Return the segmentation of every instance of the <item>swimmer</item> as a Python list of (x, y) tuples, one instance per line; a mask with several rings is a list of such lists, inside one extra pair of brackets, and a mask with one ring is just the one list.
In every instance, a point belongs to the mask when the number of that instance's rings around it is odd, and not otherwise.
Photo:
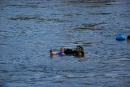
[(50, 54), (53, 55), (58, 55), (62, 56), (67, 55), (71, 55), (81, 57), (85, 56), (84, 55), (84, 51), (83, 47), (78, 45), (75, 50), (71, 49), (66, 49), (62, 47), (61, 49), (60, 47), (60, 52), (55, 52), (51, 50), (50, 49)]

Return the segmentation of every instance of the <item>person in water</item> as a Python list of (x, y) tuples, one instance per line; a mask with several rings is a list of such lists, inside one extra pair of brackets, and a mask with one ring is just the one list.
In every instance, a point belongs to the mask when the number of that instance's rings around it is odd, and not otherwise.
[(127, 37), (127, 41), (130, 42), (130, 35), (128, 36)]
[(61, 49), (60, 47), (60, 52), (55, 52), (51, 50), (50, 49), (50, 54), (53, 55), (57, 55), (57, 54), (61, 56), (68, 55), (70, 55), (82, 57), (84, 56), (84, 51), (83, 47), (78, 45), (75, 50), (71, 49), (66, 49), (62, 47)]
[(82, 46), (78, 45), (74, 51), (74, 55), (77, 56), (84, 56), (84, 50)]

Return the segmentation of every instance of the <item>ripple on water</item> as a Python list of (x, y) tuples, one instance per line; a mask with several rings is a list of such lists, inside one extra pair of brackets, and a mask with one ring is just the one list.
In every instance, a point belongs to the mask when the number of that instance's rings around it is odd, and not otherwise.
[(15, 21), (19, 20), (24, 21), (30, 21), (43, 22), (68, 22), (68, 20), (57, 18), (44, 18), (38, 15), (17, 15), (19, 16), (9, 18), (9, 20), (14, 20)]
[(73, 28), (76, 30), (100, 30), (105, 29), (101, 26), (104, 26), (102, 25), (107, 23), (103, 22), (101, 23), (92, 23), (82, 24), (81, 27)]

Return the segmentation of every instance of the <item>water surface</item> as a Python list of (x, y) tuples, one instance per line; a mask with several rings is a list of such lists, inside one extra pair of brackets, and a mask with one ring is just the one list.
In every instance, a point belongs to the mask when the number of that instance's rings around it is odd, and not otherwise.
[[(126, 41), (116, 41), (115, 39), (118, 34), (123, 34), (126, 36), (130, 35), (130, 2), (127, 0), (64, 0), (8, 0), (0, 0), (0, 85), (3, 87), (87, 87), (129, 87), (130, 85), (130, 43)], [(52, 49), (59, 52), (60, 47), (70, 48), (74, 48), (78, 45), (83, 46), (85, 51), (85, 57), (81, 58), (70, 56), (66, 56), (62, 57), (57, 55), (51, 57), (48, 50)]]

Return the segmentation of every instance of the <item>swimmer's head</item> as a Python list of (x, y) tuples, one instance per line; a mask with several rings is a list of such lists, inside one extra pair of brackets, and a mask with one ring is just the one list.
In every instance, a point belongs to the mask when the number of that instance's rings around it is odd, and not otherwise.
[(127, 41), (130, 42), (130, 34), (127, 38)]
[(64, 52), (66, 50), (63, 48), (64, 47), (60, 48), (60, 52)]
[(76, 49), (77, 52), (82, 51), (84, 51), (83, 47), (79, 45), (78, 45)]

